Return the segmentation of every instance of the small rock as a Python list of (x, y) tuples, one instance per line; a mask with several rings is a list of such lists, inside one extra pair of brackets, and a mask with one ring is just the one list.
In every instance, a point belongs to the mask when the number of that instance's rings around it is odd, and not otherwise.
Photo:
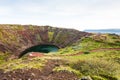
[(33, 80), (29, 78), (28, 80)]
[(35, 76), (35, 74), (33, 73), (30, 74), (33, 76)]

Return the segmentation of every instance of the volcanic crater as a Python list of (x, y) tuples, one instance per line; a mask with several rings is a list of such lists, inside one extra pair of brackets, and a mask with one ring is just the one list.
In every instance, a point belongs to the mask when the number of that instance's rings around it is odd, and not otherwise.
[[(28, 51), (32, 48), (36, 46), (47, 45), (56, 46), (58, 48), (65, 48), (65, 47), (70, 45), (72, 44), (83, 37), (88, 36), (91, 34), (89, 33), (88, 33), (72, 29), (60, 28), (53, 27), (49, 26), (44, 26), (28, 25), (15, 25), (7, 24), (3, 24), (1, 25), (0, 26), (0, 51), (5, 52), (7, 51), (8, 52), (17, 57), (21, 57), (22, 56), (28, 52), (32, 52), (33, 51)], [(35, 52), (37, 52), (36, 50)]]

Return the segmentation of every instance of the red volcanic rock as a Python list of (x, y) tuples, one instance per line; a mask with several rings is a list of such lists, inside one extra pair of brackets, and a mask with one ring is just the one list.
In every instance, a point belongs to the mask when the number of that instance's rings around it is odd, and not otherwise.
[(27, 55), (31, 58), (36, 57), (40, 57), (44, 56), (44, 54), (39, 52), (31, 52)]

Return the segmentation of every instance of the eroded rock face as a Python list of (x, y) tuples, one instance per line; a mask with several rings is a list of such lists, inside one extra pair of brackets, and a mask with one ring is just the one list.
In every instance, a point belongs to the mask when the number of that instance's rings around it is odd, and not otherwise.
[(30, 47), (42, 44), (49, 44), (58, 46), (59, 48), (63, 48), (73, 43), (79, 39), (81, 39), (83, 37), (91, 35), (88, 33), (79, 31), (72, 29), (57, 28), (48, 26), (44, 26), (22, 25), (0, 25), (0, 51), (5, 52), (7, 51), (12, 53), (17, 56), (19, 56), (21, 52)]

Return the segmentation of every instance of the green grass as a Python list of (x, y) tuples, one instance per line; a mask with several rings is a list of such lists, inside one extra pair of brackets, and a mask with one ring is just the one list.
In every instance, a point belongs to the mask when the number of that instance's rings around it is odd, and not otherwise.
[(41, 69), (44, 65), (46, 62), (46, 60), (44, 59), (38, 58), (34, 58), (29, 60), (25, 59), (27, 60), (20, 59), (16, 59), (5, 62), (0, 65), (0, 69), (3, 69), (6, 73), (8, 71), (12, 71), (18, 69), (28, 69), (32, 68)]
[[(83, 75), (90, 75), (92, 78), (93, 74), (94, 76), (103, 77), (100, 75), (103, 75), (107, 77), (110, 77), (115, 78), (113, 77), (120, 79), (120, 62), (119, 64), (120, 54), (119, 55), (120, 51), (113, 50), (111, 51), (105, 51), (107, 50), (103, 51), (105, 50), (101, 51), (94, 52), (87, 54), (83, 54), (75, 56), (64, 56), (63, 59), (68, 60), (70, 65), (73, 69), (79, 70)], [(107, 78), (103, 78), (107, 80), (109, 79)]]
[(92, 38), (93, 37), (87, 37), (89, 38), (84, 38), (81, 40), (79, 40), (73, 44), (69, 46), (59, 50), (57, 53), (58, 54), (63, 54), (61, 55), (70, 54), (74, 54), (80, 52), (85, 52), (85, 53), (87, 52), (90, 53), (88, 52), (94, 49), (107, 48), (120, 48), (120, 44), (115, 42), (117, 41), (115, 40), (120, 40), (118, 39), (114, 40), (114, 39), (111, 38), (113, 37), (109, 37), (107, 41), (104, 41), (100, 40), (102, 41), (97, 41)]
[(54, 32), (48, 32), (49, 43), (50, 42), (51, 42), (53, 38)]
[(118, 75), (118, 71), (120, 71), (120, 67), (119, 69), (120, 65), (118, 64), (110, 61), (97, 59), (93, 58), (95, 59), (80, 60), (77, 62), (75, 62), (71, 64), (72, 68), (78, 70), (85, 75), (97, 75), (104, 74), (113, 76), (114, 75)]
[(59, 51), (55, 54), (59, 55), (58, 54), (64, 55), (68, 54), (72, 54), (76, 52), (78, 51), (76, 51), (70, 46), (71, 47), (62, 48), (64, 49), (59, 49)]
[(58, 72), (66, 72), (73, 73), (80, 77), (83, 75), (78, 71), (68, 66), (58, 66), (60, 67), (56, 67), (52, 70)]
[(7, 59), (10, 55), (10, 53), (6, 52), (5, 53), (1, 52), (0, 53), (0, 64), (4, 63), (4, 61), (5, 63)]
[(120, 46), (120, 45), (115, 44), (108, 42), (96, 41), (91, 38), (86, 38), (82, 40), (80, 44), (81, 45), (81, 49), (82, 51), (86, 51), (87, 50), (88, 51), (93, 49), (104, 48), (119, 48)]
[(120, 53), (119, 55), (120, 51), (114, 50), (101, 50), (103, 51), (100, 50), (99, 52), (99, 50), (95, 52), (91, 52), (88, 54), (82, 54), (74, 56), (64, 56), (64, 59), (72, 61), (72, 62), (80, 60), (91, 59), (96, 58), (108, 60), (112, 60), (119, 63), (119, 62), (120, 61), (116, 60), (120, 58)]

